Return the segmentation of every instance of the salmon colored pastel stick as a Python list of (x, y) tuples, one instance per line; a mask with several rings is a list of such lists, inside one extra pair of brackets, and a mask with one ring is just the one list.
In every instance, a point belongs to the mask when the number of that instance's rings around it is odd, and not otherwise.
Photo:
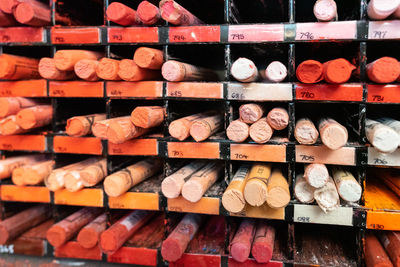
[(165, 113), (165, 109), (163, 107), (159, 106), (139, 106), (134, 109), (131, 114), (131, 120), (135, 126), (137, 126), (143, 128), (150, 128), (158, 126), (162, 124), (164, 120)]
[(38, 106), (31, 107), (29, 108), (23, 109), (17, 113), (17, 117), (16, 121), (19, 126), (24, 129), (29, 129), (38, 128), (44, 126), (45, 126), (51, 123), (53, 116), (53, 109), (51, 105), (40, 105)]
[(400, 17), (400, 4), (399, 6), (391, 16), (396, 19), (399, 19)]
[(161, 169), (163, 165), (161, 160), (157, 158), (149, 158), (138, 162), (110, 175), (105, 178), (104, 183), (104, 189), (108, 196), (113, 197), (117, 197), (123, 194), (129, 190), (129, 189), (147, 179), (158, 173)]
[[(92, 127), (92, 132), (94, 136), (104, 139), (107, 139), (107, 131), (110, 124), (112, 122), (120, 120), (121, 118), (125, 118), (125, 117), (117, 117), (115, 118), (104, 120), (94, 122), (94, 123)], [(128, 118), (130, 117), (128, 116), (126, 116), (126, 118)]]
[(394, 267), (399, 267), (400, 265), (400, 232), (390, 231), (379, 231), (377, 234), (380, 241), (391, 260)]
[(102, 121), (106, 119), (106, 114), (89, 114), (91, 115), (77, 116), (73, 117), (67, 120), (66, 131), (66, 133), (70, 136), (84, 136), (92, 133), (92, 127), (94, 123), (98, 121)]
[(344, 83), (348, 81), (351, 77), (352, 73), (356, 68), (355, 66), (350, 63), (350, 62), (343, 58), (339, 58), (337, 59), (328, 61), (323, 64), (323, 73), (325, 81), (329, 83), (338, 84)]
[(0, 131), (1, 135), (14, 135), (27, 132), (29, 130), (22, 129), (17, 123), (17, 116), (15, 115), (11, 115), (5, 118), (0, 121)]
[(0, 27), (7, 27), (14, 26), (18, 25), (18, 23), (14, 18), (13, 16), (8, 14), (1, 11), (0, 12)]
[(254, 142), (262, 144), (268, 142), (271, 138), (273, 134), (274, 130), (273, 130), (268, 122), (267, 117), (265, 117), (260, 119), (251, 125), (249, 129), (249, 134), (251, 138)]
[(19, 23), (31, 26), (44, 26), (51, 25), (51, 11), (49, 6), (37, 1), (29, 1), (31, 2), (19, 3), (12, 12), (15, 18)]
[(199, 119), (195, 120), (191, 125), (190, 130), (190, 134), (194, 139), (197, 142), (203, 141), (205, 140), (220, 130), (223, 125), (223, 116), (219, 114), (215, 114)]
[(129, 59), (122, 59), (119, 63), (119, 68), (118, 75), (122, 80), (129, 81), (133, 81), (154, 80), (160, 80), (161, 78), (161, 74), (159, 70), (155, 70), (145, 69), (138, 66), (133, 60)]
[(316, 83), (322, 80), (323, 78), (323, 65), (319, 62), (315, 60), (306, 60), (299, 64), (296, 70), (296, 75), (298, 80), (303, 83)]
[(333, 166), (331, 170), (332, 170), (332, 176), (336, 185), (339, 196), (344, 200), (350, 202), (355, 202), (360, 200), (362, 194), (362, 190), (361, 186), (355, 178), (351, 172), (347, 171), (342, 168), (338, 166)]
[(315, 189), (314, 194), (314, 198), (316, 201), (318, 205), (325, 213), (335, 210), (340, 204), (340, 200), (335, 183), (331, 177), (330, 176), (328, 181), (323, 187)]
[(10, 177), (15, 169), (22, 166), (35, 164), (45, 159), (45, 155), (42, 155), (39, 154), (35, 155), (31, 155), (12, 157), (1, 160), (0, 161), (0, 179), (2, 179)]
[(129, 26), (136, 25), (140, 24), (140, 22), (139, 18), (138, 18), (135, 10), (119, 2), (112, 2), (108, 7), (106, 11), (107, 19), (117, 24), (124, 26)]
[(96, 218), (80, 230), (78, 235), (77, 238), (78, 243), (84, 248), (89, 249), (94, 247), (100, 243), (100, 234), (106, 230), (107, 222), (107, 214), (103, 213)]
[(218, 180), (222, 166), (217, 162), (210, 162), (199, 170), (193, 174), (191, 176), (188, 181), (186, 181), (182, 188), (182, 196), (187, 200), (194, 203), (199, 201), (203, 196), (206, 191)]
[(242, 220), (242, 221), (234, 237), (229, 246), (229, 250), (231, 254), (233, 259), (237, 261), (242, 263), (246, 261), (249, 257), (251, 250), (254, 237), (256, 230), (256, 221), (253, 219), (246, 218)]
[(229, 139), (235, 142), (244, 142), (249, 136), (249, 126), (245, 123), (243, 122), (239, 119), (238, 119), (231, 122), (226, 130), (226, 134)]
[(239, 58), (232, 64), (231, 69), (231, 73), (233, 77), (237, 80), (241, 82), (252, 82), (257, 80), (258, 78), (258, 70), (253, 61), (250, 60), (246, 58)]
[(40, 60), (39, 65), (39, 72), (42, 78), (50, 80), (69, 80), (75, 77), (75, 76), (74, 72), (70, 71), (63, 71), (56, 68), (55, 64), (55, 60), (52, 58), (45, 57)]
[(27, 2), (28, 3), (33, 3), (38, 1), (36, 0), (1, 0), (0, 3), (0, 10), (5, 13), (10, 14), (12, 14), (14, 9), (16, 8), (19, 3)]
[(314, 202), (314, 194), (315, 188), (310, 185), (305, 178), (303, 174), (300, 174), (296, 176), (296, 180), (294, 188), (294, 195), (299, 202), (303, 203), (310, 203)]
[(366, 118), (365, 123), (365, 131), (367, 139), (378, 151), (385, 153), (392, 153), (398, 148), (399, 144), (399, 136), (397, 132), (391, 128), (377, 121)]
[(190, 135), (190, 128), (193, 122), (197, 120), (205, 118), (214, 113), (215, 112), (206, 112), (204, 113), (199, 113), (181, 118), (173, 121), (170, 124), (168, 129), (171, 136), (181, 141), (182, 141), (189, 137)]
[(39, 104), (37, 103), (40, 103), (36, 100), (22, 97), (0, 97), (0, 118), (7, 117), (7, 116), (17, 114), (21, 109), (31, 107)]
[(275, 83), (284, 81), (286, 79), (287, 75), (287, 69), (285, 65), (278, 61), (274, 61), (270, 63), (265, 70), (265, 79), (270, 82), (275, 82)]
[(96, 68), (96, 73), (99, 78), (106, 80), (112, 80), (116, 81), (121, 80), (121, 79), (118, 74), (119, 70), (119, 60), (117, 60), (109, 58), (102, 58), (99, 62)]
[(366, 234), (365, 241), (365, 261), (366, 267), (393, 267), (393, 265), (384, 249), (377, 238), (373, 233), (370, 232)]
[(202, 81), (217, 80), (218, 76), (213, 70), (181, 62), (173, 60), (167, 60), (163, 65), (161, 70), (162, 72), (162, 76), (168, 81), (174, 82), (183, 81)]
[(12, 240), (26, 231), (35, 226), (48, 219), (51, 215), (50, 211), (49, 206), (45, 205), (38, 205), (20, 212), (15, 215), (4, 220), (0, 222), (0, 245), (3, 245)]
[(239, 111), (240, 119), (244, 122), (248, 124), (251, 124), (259, 120), (264, 115), (265, 111), (264, 107), (262, 105), (254, 103), (250, 103), (248, 104), (244, 104), (239, 107)]
[(98, 61), (97, 60), (89, 59), (80, 59), (74, 66), (74, 71), (77, 76), (82, 79), (86, 81), (97, 81), (101, 79), (97, 76), (96, 69), (98, 65)]
[(155, 213), (151, 211), (139, 210), (134, 210), (123, 217), (114, 224), (108, 229), (101, 234), (100, 239), (100, 246), (103, 252), (107, 254), (112, 254), (118, 250), (132, 235), (150, 219), (154, 216)]
[(268, 192), (266, 201), (268, 205), (272, 208), (282, 208), (288, 205), (290, 201), (290, 195), (289, 186), (287, 180), (279, 169), (274, 169), (276, 170), (273, 170), (271, 175), (269, 179), (268, 180)]
[(313, 10), (314, 14), (318, 21), (322, 22), (326, 22), (330, 21), (337, 20), (337, 6), (335, 1), (333, 0), (317, 0), (314, 5)]
[(332, 150), (336, 150), (346, 145), (348, 138), (348, 133), (347, 129), (336, 121), (330, 118), (323, 118), (325, 119), (321, 119), (318, 126), (321, 139), (322, 143), (330, 149)]
[(248, 164), (242, 164), (239, 168), (233, 177), (228, 186), (223, 194), (222, 199), (222, 203), (225, 209), (230, 212), (237, 213), (243, 210), (246, 204), (244, 196), (244, 188), (246, 183), (246, 179), (249, 175), (251, 166)]
[(39, 73), (38, 68), (39, 60), (37, 59), (30, 58), (19, 56), (12, 55), (4, 53), (0, 55), (0, 79), (9, 80), (33, 79), (38, 79), (41, 77)]
[(162, 0), (159, 4), (161, 15), (162, 18), (168, 22), (174, 25), (181, 26), (190, 25), (194, 25), (205, 24), (202, 21), (183, 7), (173, 0)]
[(319, 136), (318, 130), (316, 128), (314, 124), (310, 119), (306, 118), (300, 118), (296, 123), (294, 134), (295, 139), (301, 144), (315, 144)]
[(267, 188), (268, 180), (271, 175), (271, 164), (258, 163), (253, 164), (247, 177), (245, 182), (246, 182), (244, 189), (244, 197), (247, 203), (248, 203), (252, 206), (256, 206), (256, 207), (260, 206), (264, 204), (267, 198), (268, 192), (268, 186)]
[(12, 176), (12, 180), (15, 185), (21, 185), (19, 186), (28, 185), (37, 185), (43, 182), (45, 178), (49, 176), (53, 169), (55, 165), (55, 160), (47, 160), (45, 161), (39, 162), (32, 165), (25, 165), (21, 167), (14, 169)]
[(135, 126), (130, 119), (130, 115), (125, 117), (121, 117), (119, 120), (111, 121), (107, 130), (107, 138), (111, 143), (118, 144), (124, 143), (126, 141), (135, 138), (144, 134), (149, 131), (147, 129)]
[(316, 163), (312, 163), (305, 166), (304, 175), (304, 177), (309, 184), (313, 187), (316, 188), (320, 188), (322, 187), (328, 182), (329, 178), (329, 173), (327, 167), (323, 164)]
[[(161, 69), (164, 62), (164, 58), (163, 51), (157, 49), (145, 47), (140, 47), (135, 51), (133, 59), (136, 64), (141, 68), (157, 70)], [(148, 1), (146, 1), (141, 2), (144, 3)]]
[(64, 219), (55, 224), (50, 228), (48, 230), (46, 234), (46, 238), (51, 245), (55, 247), (59, 247), (64, 244), (75, 236), (79, 232), (81, 228), (87, 224), (92, 221), (100, 214), (101, 210), (97, 208), (93, 208), (85, 207), (70, 215)]
[(273, 108), (267, 115), (267, 121), (271, 127), (275, 130), (282, 130), (286, 128), (289, 122), (289, 116), (287, 110), (283, 108)]
[(275, 229), (273, 226), (269, 225), (264, 221), (260, 220), (257, 225), (251, 252), (257, 263), (268, 263), (272, 258), (274, 248), (275, 236)]
[(206, 162), (202, 160), (196, 160), (186, 165), (164, 179), (161, 184), (161, 190), (164, 196), (168, 198), (176, 198), (181, 194), (182, 188), (184, 184), (192, 175), (206, 164)]
[(171, 262), (174, 262), (181, 258), (187, 247), (189, 243), (193, 238), (197, 232), (204, 221), (206, 216), (199, 214), (187, 213), (175, 228), (163, 242), (161, 248), (161, 254), (164, 260)]
[(368, 78), (372, 81), (376, 83), (391, 83), (395, 81), (396, 81), (400, 74), (400, 64), (397, 60), (397, 59), (390, 57), (382, 57), (368, 64), (367, 65), (366, 69)]
[(74, 67), (77, 62), (83, 59), (97, 60), (103, 57), (105, 53), (86, 50), (71, 49), (69, 50), (59, 50), (54, 54), (55, 65), (57, 69), (65, 71), (74, 71)]
[(160, 19), (161, 18), (159, 8), (156, 6), (147, 1), (143, 1), (138, 5), (137, 12), (137, 17), (138, 15), (140, 21), (145, 25), (153, 25), (157, 23)]
[(373, 20), (383, 20), (387, 18), (399, 8), (400, 2), (399, 0), (371, 0), (368, 5), (367, 10), (368, 17)]
[[(86, 186), (93, 186), (104, 179), (107, 173), (106, 170), (106, 163), (107, 165), (106, 159), (98, 158), (87, 162), (83, 163), (77, 168), (67, 172), (67, 173), (64, 177), (64, 184), (66, 189), (71, 192), (75, 192), (78, 191)], [(85, 181), (89, 181), (90, 184), (86, 183)], [(84, 182), (84, 177), (86, 178)]]

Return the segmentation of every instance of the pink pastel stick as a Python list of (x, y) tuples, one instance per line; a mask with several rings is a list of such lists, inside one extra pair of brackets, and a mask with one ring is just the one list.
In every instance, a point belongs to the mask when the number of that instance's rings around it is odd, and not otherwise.
[(250, 254), (251, 248), (253, 241), (256, 228), (254, 219), (244, 219), (240, 225), (233, 239), (230, 244), (230, 251), (233, 259), (239, 262), (245, 262), (248, 258)]
[(259, 221), (256, 232), (252, 248), (252, 255), (258, 263), (267, 263), (271, 260), (273, 253), (275, 237), (275, 229), (271, 226), (262, 221)]
[(205, 24), (201, 20), (173, 0), (162, 0), (159, 4), (160, 9), (161, 13), (161, 17), (168, 22), (175, 25), (194, 25)]

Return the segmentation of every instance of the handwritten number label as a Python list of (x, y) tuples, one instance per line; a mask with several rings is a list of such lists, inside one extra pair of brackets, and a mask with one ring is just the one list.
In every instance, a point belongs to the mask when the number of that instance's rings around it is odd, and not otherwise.
[(168, 210), (171, 211), (181, 212), (184, 210), (180, 207), (168, 207)]
[(11, 39), (9, 35), (3, 35), (2, 38), (2, 42), (9, 42)]
[(55, 37), (55, 42), (60, 43), (64, 43), (65, 41), (66, 40), (62, 37), (57, 37), (59, 36)]
[(56, 151), (63, 152), (67, 152), (67, 148), (66, 147), (62, 147), (58, 146), (56, 149), (58, 150)]
[(119, 154), (123, 152), (121, 148), (113, 148), (112, 151), (114, 154)]
[(185, 41), (186, 40), (185, 36), (181, 35), (173, 35), (173, 41)]
[(387, 161), (383, 159), (375, 158), (374, 160), (374, 164), (379, 165), (386, 165), (389, 163)]
[(12, 150), (13, 149), (13, 145), (11, 144), (2, 144), (2, 148), (5, 150)]
[(60, 89), (56, 89), (52, 91), (53, 95), (58, 96), (65, 96), (65, 94), (64, 90)]
[(232, 41), (233, 40), (244, 40), (245, 38), (244, 34), (231, 34)]
[(309, 40), (313, 40), (314, 38), (313, 33), (309, 32), (300, 32), (300, 39)]
[(182, 97), (182, 92), (180, 91), (172, 91), (170, 94), (170, 96), (175, 97)]
[(297, 222), (311, 223), (310, 222), (310, 217), (297, 217)]
[(12, 244), (8, 245), (0, 245), (0, 253), (14, 254), (14, 245)]
[(379, 95), (373, 95), (373, 101), (381, 102), (384, 101), (384, 97)]
[(378, 39), (385, 39), (387, 32), (388, 31), (373, 31), (373, 38)]
[(304, 154), (300, 155), (301, 159), (301, 160), (306, 161), (314, 161), (315, 160), (314, 156), (306, 155), (302, 155)]
[(232, 99), (244, 99), (245, 97), (243, 93), (232, 93), (231, 96)]
[(121, 96), (122, 95), (122, 91), (118, 90), (111, 90), (110, 95), (113, 96)]
[(248, 159), (248, 156), (244, 154), (235, 153), (234, 156), (235, 159), (245, 160)]
[(118, 41), (122, 41), (123, 39), (122, 34), (113, 34), (112, 37), (112, 39)]
[(306, 98), (313, 99), (315, 96), (315, 94), (311, 92), (301, 92), (301, 96), (302, 98)]
[(384, 230), (384, 225), (378, 224), (371, 224), (371, 226), (373, 229)]
[(176, 150), (172, 151), (172, 156), (175, 157), (183, 157), (183, 152), (181, 151), (174, 151)]
[(8, 89), (4, 89), (6, 90), (2, 90), (0, 94), (2, 95), (0, 96), (11, 96), (12, 95), (12, 91)]

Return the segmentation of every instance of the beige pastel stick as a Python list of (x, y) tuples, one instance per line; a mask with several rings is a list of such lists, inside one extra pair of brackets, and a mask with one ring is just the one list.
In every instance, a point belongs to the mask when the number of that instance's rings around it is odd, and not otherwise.
[(275, 130), (282, 130), (286, 128), (289, 122), (289, 116), (287, 110), (283, 108), (273, 108), (267, 115), (267, 120), (270, 126)]
[(294, 188), (294, 194), (297, 200), (301, 202), (302, 203), (312, 203), (314, 200), (314, 194), (315, 188), (309, 185), (307, 181), (303, 176), (303, 174), (300, 174), (296, 176), (296, 180)]
[(45, 178), (49, 176), (53, 169), (55, 165), (55, 160), (47, 160), (31, 165), (27, 165), (14, 169), (12, 176), (12, 180), (14, 184), (22, 186), (25, 185), (37, 185), (43, 182)]
[(223, 124), (223, 116), (219, 114), (215, 114), (199, 119), (195, 120), (191, 125), (190, 130), (190, 134), (194, 139), (197, 142), (203, 141), (219, 131), (222, 128)]
[(271, 127), (266, 117), (260, 119), (251, 125), (249, 129), (249, 134), (251, 138), (254, 142), (262, 144), (268, 142), (271, 138), (273, 134), (274, 130)]
[(199, 113), (181, 118), (176, 120), (172, 121), (168, 129), (171, 136), (181, 141), (183, 141), (184, 140), (190, 136), (190, 128), (193, 122), (200, 119), (204, 118), (214, 113), (212, 112), (207, 112), (203, 113)]
[(281, 208), (285, 207), (289, 204), (290, 200), (290, 195), (289, 186), (287, 180), (283, 175), (281, 170), (277, 169), (275, 169), (274, 171), (273, 169), (271, 176), (268, 180), (268, 192), (266, 201), (268, 205), (272, 208)]
[(161, 186), (161, 190), (164, 196), (168, 198), (176, 198), (181, 194), (182, 188), (184, 184), (192, 175), (194, 173), (204, 166), (206, 163), (206, 161), (200, 160), (196, 160), (187, 165), (186, 165), (171, 175), (167, 177), (162, 181)]
[(362, 193), (362, 189), (360, 185), (355, 178), (351, 172), (347, 171), (340, 167), (336, 166), (332, 168), (332, 176), (337, 188), (338, 193), (341, 198), (346, 201), (351, 202), (355, 202), (360, 200)]
[(97, 182), (87, 186), (93, 186), (104, 179), (106, 175), (106, 163), (107, 165), (106, 159), (98, 158), (90, 162), (83, 163), (79, 168), (69, 171), (64, 177), (64, 181), (65, 187), (68, 191), (73, 192), (78, 191), (83, 188), (87, 185), (84, 181), (83, 176), (85, 176), (85, 179), (92, 182), (97, 181)]
[(113, 197), (118, 197), (126, 192), (132, 187), (136, 185), (149, 178), (161, 170), (162, 166), (162, 161), (157, 158), (149, 158), (138, 162), (124, 169), (114, 173), (106, 177), (104, 181), (104, 189), (108, 196)]
[(80, 60), (85, 59), (97, 60), (104, 56), (104, 53), (92, 51), (84, 50), (60, 50), (55, 53), (54, 57), (55, 63), (56, 68), (63, 71), (74, 71), (74, 67), (76, 63)]
[[(399, 140), (400, 138), (400, 121), (391, 118), (385, 117), (375, 120), (393, 129), (399, 136)], [(399, 146), (400, 144), (400, 139), (399, 141)]]
[(66, 131), (66, 133), (70, 136), (84, 136), (92, 133), (92, 128), (93, 124), (97, 121), (102, 121), (106, 119), (106, 114), (89, 114), (91, 115), (77, 116), (73, 117), (67, 120)]
[[(115, 118), (104, 120), (94, 122), (93, 126), (92, 127), (92, 131), (93, 135), (99, 138), (103, 139), (107, 139), (107, 131), (110, 124), (112, 122), (120, 120), (123, 117), (117, 117)], [(127, 115), (126, 117), (128, 117)]]
[(134, 109), (131, 114), (131, 121), (132, 121), (134, 125), (143, 128), (150, 128), (155, 127), (161, 125), (164, 120), (165, 114), (165, 109), (161, 106), (139, 106)]
[(1, 135), (14, 135), (27, 132), (29, 131), (22, 128), (17, 124), (17, 116), (15, 115), (11, 115), (5, 118), (0, 121), (0, 131)]
[(340, 203), (340, 199), (337, 190), (336, 186), (331, 176), (325, 186), (319, 188), (314, 191), (314, 198), (321, 209), (326, 213), (334, 210), (338, 207)]
[(252, 206), (260, 206), (264, 204), (267, 198), (268, 190), (267, 184), (271, 174), (271, 164), (255, 163), (251, 168), (249, 174), (246, 179), (246, 183), (244, 189), (244, 197), (247, 203), (248, 203)]
[(379, 151), (385, 153), (392, 153), (398, 148), (399, 144), (399, 134), (395, 130), (390, 127), (383, 124), (377, 121), (366, 118), (365, 123), (365, 130), (366, 136), (369, 142)]
[(248, 125), (240, 120), (241, 119), (239, 119), (231, 122), (226, 130), (226, 134), (229, 139), (235, 142), (244, 142), (249, 136), (249, 132), (250, 130)]
[(80, 171), (80, 175), (82, 180), (82, 182), (85, 187), (89, 187), (97, 185), (100, 182), (107, 176), (107, 159), (100, 159), (99, 161), (86, 167)]
[(0, 97), (0, 118), (6, 117), (8, 116), (17, 114), (21, 109), (31, 107), (39, 104), (37, 103), (40, 103), (36, 100), (22, 97)]
[(222, 203), (225, 209), (230, 212), (237, 213), (243, 210), (245, 206), (246, 202), (244, 196), (244, 188), (246, 183), (246, 179), (250, 172), (251, 166), (248, 164), (243, 164), (236, 172), (222, 196)]
[(217, 80), (218, 76), (215, 71), (206, 68), (200, 67), (185, 63), (173, 60), (169, 60), (163, 64), (161, 71), (164, 78), (168, 81), (174, 82), (183, 81), (202, 81)]
[(130, 116), (126, 116), (114, 121), (111, 121), (109, 124), (106, 135), (109, 142), (116, 144), (120, 144), (137, 137), (142, 135), (148, 132), (149, 129), (147, 129), (135, 126), (132, 122), (130, 118)]
[(53, 116), (53, 109), (51, 105), (39, 105), (41, 106), (36, 106), (24, 109), (23, 109), (17, 113), (17, 119), (16, 121), (19, 126), (24, 129), (30, 129), (42, 127), (47, 125), (51, 123)]
[(327, 167), (323, 164), (313, 163), (311, 164), (305, 165), (304, 176), (306, 180), (312, 187), (316, 188), (320, 188), (324, 186), (327, 182), (329, 179), (329, 173)]
[(240, 106), (239, 111), (240, 119), (244, 122), (248, 124), (251, 124), (259, 120), (264, 115), (265, 111), (264, 107), (262, 105), (253, 103), (249, 103), (251, 104), (245, 104)]
[(231, 73), (233, 77), (237, 80), (241, 82), (252, 82), (257, 80), (258, 78), (259, 73), (257, 68), (254, 63), (250, 60), (246, 58), (238, 58), (232, 65), (231, 69)]
[(316, 128), (314, 124), (310, 119), (306, 118), (302, 118), (297, 121), (296, 124), (294, 132), (295, 139), (301, 144), (315, 144), (319, 136), (318, 130)]
[(88, 81), (98, 81), (100, 78), (97, 76), (96, 69), (98, 65), (98, 61), (97, 60), (87, 59), (80, 59), (74, 66), (74, 71), (77, 76), (82, 79)]
[(319, 125), (319, 131), (322, 143), (330, 149), (332, 150), (336, 150), (346, 145), (348, 138), (348, 133), (347, 129), (336, 121), (330, 118), (325, 118), (320, 120)]
[(199, 201), (207, 190), (219, 179), (220, 173), (222, 169), (222, 165), (217, 162), (210, 162), (202, 168), (193, 174), (187, 182), (183, 185), (182, 190), (182, 196), (187, 200), (194, 203)]
[(17, 168), (22, 166), (35, 164), (45, 159), (45, 155), (30, 155), (28, 156), (23, 156), (13, 157), (7, 158), (3, 160), (0, 160), (0, 179), (9, 178), (12, 174), (13, 170)]

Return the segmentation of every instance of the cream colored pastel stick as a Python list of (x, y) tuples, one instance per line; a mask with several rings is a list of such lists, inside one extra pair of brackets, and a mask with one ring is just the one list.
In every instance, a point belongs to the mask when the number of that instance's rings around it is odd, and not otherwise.
[(306, 118), (300, 118), (296, 123), (294, 134), (295, 139), (301, 144), (315, 144), (318, 138), (319, 134), (314, 124), (310, 119)]
[(304, 176), (306, 180), (312, 187), (316, 188), (320, 188), (324, 186), (327, 182), (329, 178), (329, 173), (327, 167), (323, 164), (316, 163), (312, 163), (312, 164), (305, 165)]
[(338, 208), (340, 204), (340, 200), (335, 183), (331, 177), (329, 177), (329, 179), (325, 186), (319, 188), (314, 191), (314, 198), (321, 209), (326, 213), (330, 211), (332, 211)]
[(332, 176), (336, 185), (339, 196), (344, 200), (350, 202), (355, 202), (359, 200), (360, 200), (362, 193), (362, 189), (360, 185), (352, 174), (351, 172), (345, 170), (341, 167), (337, 166), (334, 166), (331, 168), (332, 172)]
[(303, 176), (303, 174), (299, 174), (296, 176), (296, 180), (294, 188), (294, 194), (297, 200), (301, 202), (302, 203), (310, 203), (314, 202), (314, 194), (315, 188), (311, 186), (310, 185)]
[(385, 153), (391, 153), (395, 151), (398, 147), (400, 142), (398, 133), (392, 128), (381, 123), (377, 121), (366, 118), (365, 123), (365, 130), (366, 136), (369, 142), (379, 151)]
[(252, 166), (248, 175), (246, 179), (246, 183), (244, 187), (244, 197), (247, 203), (248, 203), (252, 206), (260, 206), (264, 204), (267, 198), (268, 193), (268, 189), (267, 184), (271, 174), (271, 164), (260, 163), (256, 163), (252, 165)]

